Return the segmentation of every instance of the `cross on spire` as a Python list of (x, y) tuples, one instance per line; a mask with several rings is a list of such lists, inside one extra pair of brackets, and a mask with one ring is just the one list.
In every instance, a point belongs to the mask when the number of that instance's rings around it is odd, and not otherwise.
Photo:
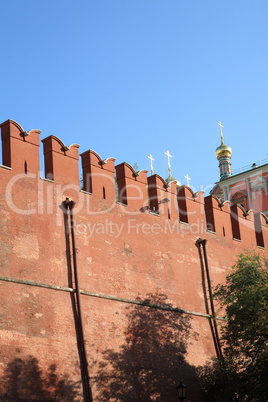
[(166, 156), (167, 154), (168, 160), (168, 168), (171, 169), (170, 158), (172, 158), (172, 156), (169, 152), (168, 149), (165, 153)]
[(221, 121), (219, 122), (218, 123), (220, 130), (221, 143), (223, 144), (224, 143), (223, 130), (222, 130), (224, 126), (222, 125)]
[(152, 176), (154, 173), (153, 165), (153, 161), (155, 161), (155, 160), (152, 156), (152, 155), (151, 153), (148, 157), (150, 160), (150, 171)]
[(169, 152), (168, 149), (165, 153), (166, 157), (167, 155), (168, 161), (168, 172), (169, 172), (168, 176), (171, 177), (172, 177), (171, 171), (171, 167), (170, 158), (172, 158), (172, 156)]
[(190, 186), (190, 182), (191, 178), (189, 177), (188, 173), (184, 176), (186, 179), (186, 183), (188, 187)]

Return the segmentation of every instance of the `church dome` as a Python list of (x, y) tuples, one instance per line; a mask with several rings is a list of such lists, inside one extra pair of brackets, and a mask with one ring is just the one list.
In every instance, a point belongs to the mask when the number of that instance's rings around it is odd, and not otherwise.
[(218, 158), (223, 156), (227, 156), (231, 157), (232, 153), (232, 149), (228, 146), (226, 145), (222, 142), (220, 146), (218, 147), (217, 148), (215, 152), (217, 157)]
[(168, 185), (170, 182), (176, 182), (176, 186), (178, 187), (182, 186), (181, 185), (180, 181), (174, 178), (170, 175), (169, 176), (166, 180), (165, 180)]

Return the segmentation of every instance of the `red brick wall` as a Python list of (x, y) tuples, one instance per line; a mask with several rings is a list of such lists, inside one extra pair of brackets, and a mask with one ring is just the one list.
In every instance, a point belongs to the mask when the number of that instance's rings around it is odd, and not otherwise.
[[(205, 315), (210, 312), (207, 284), (196, 242), (198, 238), (207, 239), (207, 256), (212, 285), (222, 282), (240, 253), (250, 250), (267, 256), (268, 239), (266, 221), (262, 215), (254, 225), (254, 215), (245, 215), (239, 206), (230, 209), (229, 202), (221, 206), (215, 197), (192, 193), (190, 189), (183, 186), (179, 188), (177, 201), (175, 182), (166, 187), (164, 180), (157, 175), (147, 178), (145, 170), (137, 175), (127, 163), (114, 167), (114, 159), (102, 160), (93, 150), (82, 154), (83, 184), (79, 183), (78, 158), (78, 145), (68, 148), (55, 136), (43, 139), (47, 179), (40, 178), (39, 168), (39, 131), (31, 131), (26, 137), (18, 124), (10, 120), (2, 124), (4, 166), (0, 166), (1, 184), (1, 273), (0, 376), (4, 379), (0, 394), (16, 392), (22, 398), (35, 399), (50, 395), (60, 395), (63, 401), (82, 400), (82, 393), (79, 351), (81, 356), (81, 340), (76, 340), (81, 316), (93, 401), (144, 401), (148, 400), (177, 401), (175, 385), (181, 380), (187, 383), (189, 390), (187, 401), (203, 401), (204, 397), (198, 381), (198, 368), (216, 355), (209, 322)], [(73, 211), (75, 246), (73, 250), (70, 221), (66, 222), (62, 204), (68, 198), (76, 202)], [(74, 257), (75, 255), (81, 295), (79, 301), (75, 295)], [(138, 304), (145, 300), (155, 305), (163, 305), (166, 310), (135, 304), (138, 298)], [(115, 174), (117, 174), (118, 189), (124, 203), (116, 202)], [(190, 312), (169, 311), (170, 306)], [(26, 386), (21, 378), (26, 378), (31, 383)], [(151, 213), (151, 205), (158, 207)]]

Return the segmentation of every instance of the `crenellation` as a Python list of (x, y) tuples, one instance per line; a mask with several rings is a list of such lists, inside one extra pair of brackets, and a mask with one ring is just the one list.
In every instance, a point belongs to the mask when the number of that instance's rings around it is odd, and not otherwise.
[(37, 173), (40, 167), (39, 160), (39, 150), (40, 142), (39, 135), (42, 131), (36, 130), (24, 131), (22, 127), (16, 122), (10, 119), (0, 124), (2, 144), (2, 163), (4, 166), (11, 167), (14, 173)]
[(115, 167), (116, 169), (116, 174), (118, 189), (118, 201), (138, 211), (142, 208), (144, 208), (148, 203), (147, 178), (147, 170), (135, 171), (133, 167), (127, 163), (123, 162)]
[(115, 202), (116, 193), (115, 188), (115, 165), (114, 167), (115, 158), (110, 157), (104, 160), (96, 152), (92, 150), (88, 150), (80, 155), (81, 156), (82, 164), (83, 190), (88, 192), (101, 199), (105, 199), (113, 203)]
[(255, 229), (256, 234), (256, 238), (257, 246), (262, 247), (264, 247), (264, 232), (263, 234), (262, 220), (261, 215), (262, 214), (258, 213), (254, 215)]
[(153, 175), (148, 177), (148, 184), (149, 204), (150, 210), (157, 214), (166, 218), (169, 218), (169, 205), (170, 203), (169, 198), (168, 185), (166, 181), (158, 174)]
[(253, 211), (246, 211), (242, 206), (238, 204), (231, 205), (231, 219), (233, 231), (233, 237), (241, 241), (246, 245), (254, 247), (256, 243), (255, 224)]
[(233, 235), (230, 216), (230, 203), (227, 201), (223, 203), (214, 195), (209, 196), (205, 197), (205, 212), (207, 224), (207, 229), (214, 231), (218, 236), (223, 237), (231, 240), (233, 239)]
[(201, 234), (207, 229), (207, 225), (205, 216), (204, 201), (204, 193), (201, 191), (197, 193), (194, 193), (191, 188), (186, 185), (184, 185), (178, 188), (178, 195), (179, 217), (180, 221), (192, 225), (198, 225)]
[(75, 144), (69, 145), (71, 146), (67, 146), (57, 137), (52, 135), (42, 140), (43, 146), (44, 157), (45, 171), (45, 177), (56, 182), (60, 182), (64, 185), (68, 184), (72, 184), (79, 185), (79, 172), (78, 163), (79, 155), (78, 153), (79, 145)]
[(169, 219), (174, 220), (178, 220), (179, 215), (178, 202), (178, 185), (176, 180), (169, 182), (166, 189), (166, 196), (169, 201), (168, 202), (166, 206), (167, 208), (165, 215), (165, 217), (167, 212), (167, 214)]
[[(45, 168), (45, 179), (62, 186), (64, 196), (69, 193), (65, 191), (68, 186), (72, 187), (72, 191), (78, 188), (84, 192), (83, 197), (92, 197), (101, 200), (105, 200), (105, 206), (111, 205), (113, 209), (116, 201), (126, 206), (124, 214), (146, 212), (152, 212), (166, 219), (176, 220), (191, 225), (199, 225), (199, 233), (208, 230), (223, 238), (240, 240), (248, 245), (265, 246), (265, 236), (267, 232), (267, 224), (263, 214), (255, 217), (252, 211), (246, 211), (239, 204), (230, 206), (229, 201), (222, 202), (214, 196), (204, 197), (203, 192), (195, 193), (187, 185), (179, 186), (177, 181), (168, 182), (157, 174), (147, 177), (147, 170), (136, 171), (132, 166), (125, 162), (115, 166), (115, 158), (102, 159), (99, 154), (92, 150), (85, 151), (81, 154), (82, 170), (82, 189), (81, 184), (78, 164), (79, 158), (78, 150), (80, 145), (74, 144), (67, 146), (57, 137), (52, 135), (42, 140), (43, 145)], [(8, 120), (0, 125), (1, 131), (3, 158), (3, 166), (11, 169), (10, 175), (34, 173), (39, 176), (40, 161), (39, 163), (40, 130), (25, 131), (19, 124), (12, 120)], [(91, 203), (91, 208), (98, 204)]]
[(255, 224), (256, 239), (258, 247), (266, 248), (268, 244), (268, 217), (263, 213), (256, 213), (258, 214), (254, 214)]
[(208, 196), (204, 198), (205, 206), (205, 214), (206, 218), (207, 230), (209, 230), (213, 232), (216, 232), (215, 216), (214, 212), (214, 208), (218, 206), (218, 200), (216, 199), (217, 198), (212, 196)]
[[(241, 235), (239, 222), (239, 218), (241, 219), (243, 216), (243, 212), (239, 206), (237, 205), (231, 205), (230, 210), (231, 223), (232, 229), (232, 233), (233, 239), (240, 240), (241, 240)], [(239, 217), (239, 213), (240, 211), (240, 215)]]

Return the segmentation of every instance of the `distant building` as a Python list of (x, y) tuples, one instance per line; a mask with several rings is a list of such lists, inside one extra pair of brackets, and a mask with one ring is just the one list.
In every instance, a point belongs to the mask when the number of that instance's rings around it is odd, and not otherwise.
[[(267, 183), (268, 177), (268, 159), (260, 162), (258, 164), (254, 163), (241, 169), (233, 175), (231, 163), (232, 152), (231, 148), (224, 143), (224, 140), (221, 129), (221, 145), (216, 150), (216, 155), (219, 162), (220, 175), (220, 179), (210, 193), (216, 196), (223, 202), (227, 200), (231, 201), (232, 204), (240, 204), (247, 211), (252, 209), (256, 213), (261, 212), (267, 215), (268, 213), (268, 187)], [(219, 123), (220, 129), (222, 128), (221, 123)]]

